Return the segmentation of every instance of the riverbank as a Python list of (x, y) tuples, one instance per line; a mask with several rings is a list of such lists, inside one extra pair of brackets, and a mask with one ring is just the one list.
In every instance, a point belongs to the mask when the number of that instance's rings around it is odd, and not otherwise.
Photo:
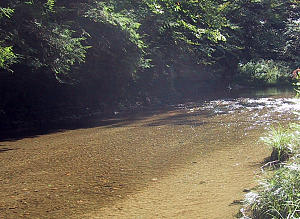
[(245, 202), (245, 208), (242, 208), (243, 218), (250, 218), (258, 219), (262, 218), (267, 219), (272, 218), (276, 219), (283, 218), (300, 218), (300, 185), (299, 181), (300, 173), (300, 123), (293, 123), (286, 128), (278, 127), (269, 132), (269, 135), (261, 139), (272, 148), (272, 153), (270, 157), (270, 161), (262, 167), (262, 170), (269, 168), (274, 171), (265, 173), (260, 181), (259, 187), (246, 195)]

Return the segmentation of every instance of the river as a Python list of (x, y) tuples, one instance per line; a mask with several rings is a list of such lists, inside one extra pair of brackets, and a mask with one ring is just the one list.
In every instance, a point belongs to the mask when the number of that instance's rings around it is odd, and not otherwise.
[(222, 218), (235, 218), (245, 192), (255, 186), (260, 173), (260, 166), (270, 154), (270, 149), (258, 140), (270, 127), (279, 123), (285, 125), (298, 119), (293, 112), (300, 109), (300, 100), (294, 98), (292, 91), (272, 89), (263, 91), (229, 92), (221, 98), (216, 96), (203, 100), (187, 102), (153, 110), (127, 115), (121, 113), (118, 117), (102, 120), (91, 118), (75, 128), (55, 130), (42, 134), (30, 135), (20, 138), (8, 138), (0, 142), (0, 218), (152, 218), (201, 218), (205, 219)]

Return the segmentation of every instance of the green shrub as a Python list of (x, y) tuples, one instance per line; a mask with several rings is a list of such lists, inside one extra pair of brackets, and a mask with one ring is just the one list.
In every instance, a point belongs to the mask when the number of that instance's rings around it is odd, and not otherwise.
[(244, 64), (240, 63), (237, 76), (236, 75), (236, 80), (237, 82), (257, 86), (273, 85), (286, 83), (289, 82), (291, 73), (292, 71), (291, 69), (286, 63), (282, 62), (276, 62), (272, 60), (268, 60), (260, 59), (262, 60), (255, 61), (251, 61)]
[(0, 69), (2, 68), (8, 70), (9, 70), (9, 66), (17, 62), (17, 55), (13, 53), (12, 47), (2, 47), (0, 44)]

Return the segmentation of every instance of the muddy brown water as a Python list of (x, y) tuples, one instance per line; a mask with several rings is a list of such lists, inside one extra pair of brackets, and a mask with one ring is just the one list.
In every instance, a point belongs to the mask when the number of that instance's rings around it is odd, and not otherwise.
[(0, 219), (33, 218), (203, 218), (235, 218), (245, 191), (247, 191), (256, 185), (262, 163), (270, 154), (270, 149), (258, 140), (271, 125), (278, 123), (286, 124), (298, 119), (292, 112), (300, 109), (300, 103), (291, 92), (273, 90), (235, 95), (225, 98), (179, 104), (164, 109), (138, 113), (129, 117), (121, 117), (98, 122), (96, 118), (85, 122), (94, 123), (89, 127), (70, 130), (57, 130), (53, 133), (43, 134), (15, 139), (7, 139), (0, 142)]

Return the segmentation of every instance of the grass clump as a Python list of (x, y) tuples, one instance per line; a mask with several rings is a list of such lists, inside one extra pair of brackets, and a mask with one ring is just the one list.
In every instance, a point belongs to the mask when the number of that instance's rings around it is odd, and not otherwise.
[(270, 131), (266, 137), (261, 138), (263, 142), (272, 147), (271, 161), (273, 161), (277, 160), (281, 162), (286, 160), (291, 156), (296, 153), (297, 153), (297, 148), (299, 141), (299, 130), (297, 129), (300, 129), (297, 124), (293, 124), (288, 128), (286, 129), (280, 126), (277, 128), (272, 127)]
[(244, 200), (245, 206), (241, 211), (245, 217), (242, 218), (267, 219), (293, 219), (300, 218), (300, 141), (300, 124), (292, 124), (286, 129), (281, 127), (272, 129), (267, 136), (262, 138), (262, 140), (273, 148), (271, 158), (275, 160), (280, 164), (279, 168), (274, 171), (266, 173), (260, 183), (256, 190), (246, 194), (245, 201)]
[(256, 199), (246, 200), (251, 207), (252, 213), (252, 218), (263, 219), (273, 219), (300, 218), (300, 164), (292, 164), (292, 165), (283, 167), (275, 171), (272, 177), (270, 177), (262, 181), (261, 182), (255, 198)]

